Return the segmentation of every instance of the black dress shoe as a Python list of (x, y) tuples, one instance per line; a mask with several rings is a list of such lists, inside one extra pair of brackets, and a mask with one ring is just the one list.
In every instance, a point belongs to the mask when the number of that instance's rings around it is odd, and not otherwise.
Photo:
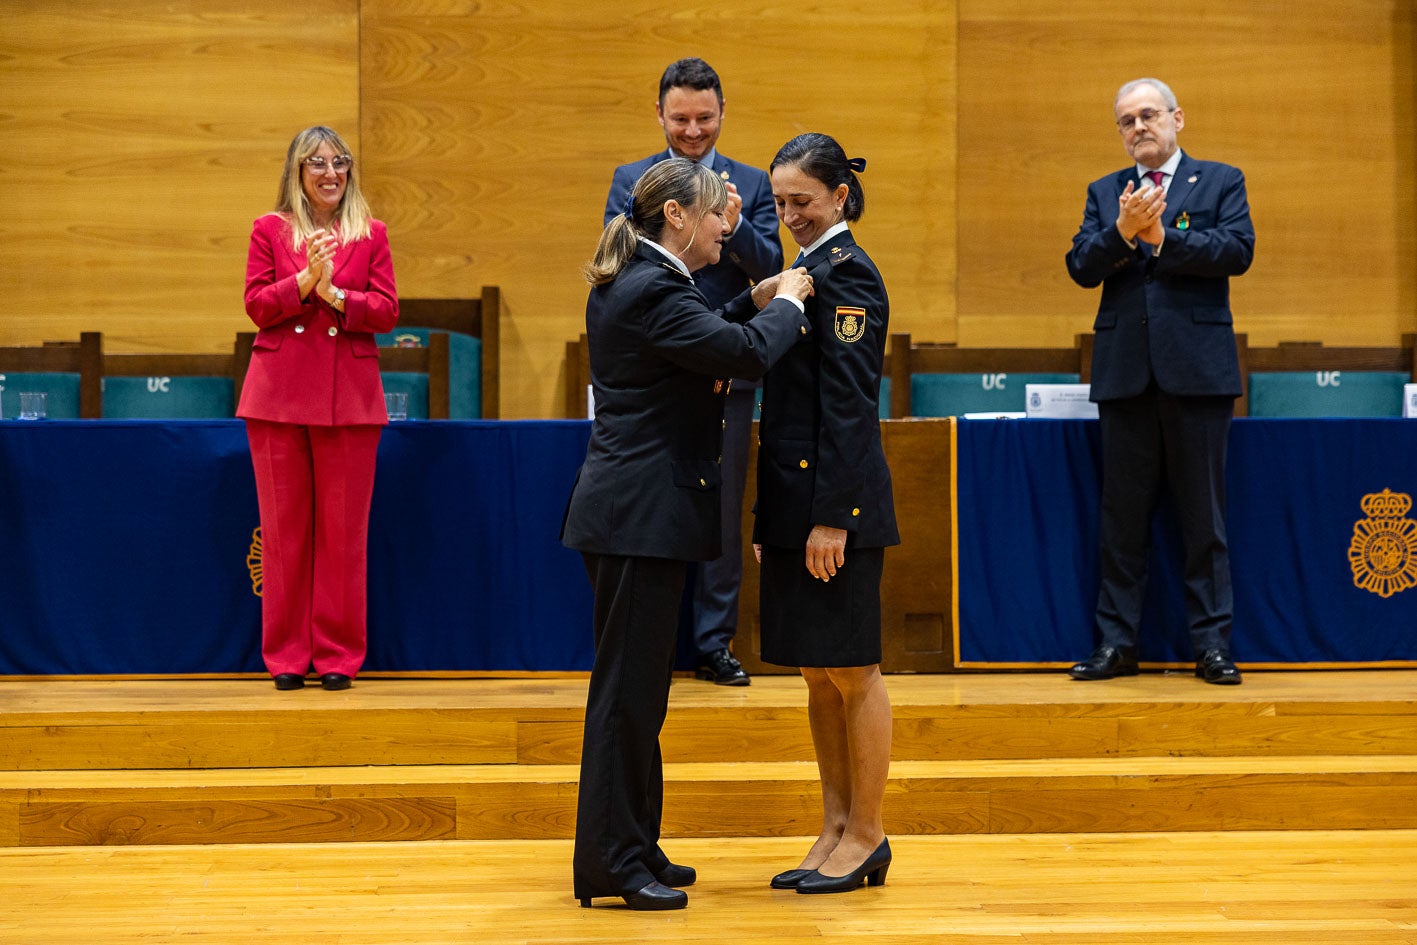
[(709, 680), (718, 685), (733, 686), (750, 686), (751, 680), (738, 661), (731, 654), (728, 649), (723, 648), (702, 656), (695, 675), (698, 679)]
[(670, 863), (655, 873), (656, 881), (663, 886), (677, 888), (691, 886), (696, 882), (696, 872), (692, 867)]
[(302, 674), (292, 673), (281, 673), (274, 676), (274, 685), (277, 690), (293, 690), (303, 688), (306, 680)]
[(806, 877), (815, 873), (815, 870), (799, 868), (782, 872), (774, 876), (770, 882), (770, 887), (778, 889), (795, 889), (800, 881)]
[[(687, 894), (675, 889), (670, 888), (656, 881), (650, 883), (638, 891), (621, 895), (629, 909), (636, 911), (656, 911), (682, 909), (686, 907), (688, 899)], [(590, 909), (593, 896), (581, 896), (579, 902), (581, 907)]]
[(1197, 662), (1194, 674), (1208, 683), (1220, 685), (1239, 685), (1242, 681), (1241, 674), (1237, 667), (1223, 651), (1216, 649), (1203, 651)]
[(321, 680), (321, 687), (326, 690), (335, 691), (349, 689), (351, 685), (351, 678), (346, 675), (338, 673), (327, 673), (322, 675)]
[(798, 881), (795, 888), (799, 894), (833, 893), (856, 890), (865, 882), (870, 886), (883, 886), (892, 858), (888, 839), (884, 839), (858, 868), (847, 874), (839, 877), (827, 876), (817, 871), (812, 871)]
[(1138, 676), (1139, 670), (1135, 648), (1122, 648), (1105, 645), (1098, 647), (1087, 660), (1077, 663), (1068, 670), (1070, 677), (1077, 680), (1102, 680), (1120, 676)]

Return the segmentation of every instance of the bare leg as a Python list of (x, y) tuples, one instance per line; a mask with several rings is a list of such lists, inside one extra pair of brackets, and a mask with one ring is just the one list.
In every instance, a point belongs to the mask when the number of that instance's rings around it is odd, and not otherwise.
[(824, 669), (804, 667), (800, 671), (809, 688), (809, 720), (821, 782), (824, 816), (820, 835), (800, 864), (802, 869), (815, 869), (822, 864), (837, 845), (846, 827), (851, 807), (851, 769), (847, 738), (846, 712), (841, 694)]
[[(884, 839), (882, 807), (889, 770), (892, 721), (889, 698), (877, 664), (863, 667), (831, 668), (824, 671), (839, 696), (844, 712), (844, 739), (847, 749), (847, 769), (849, 812), (838, 843), (818, 869), (825, 876), (843, 876), (858, 868)], [(819, 754), (819, 765), (823, 771), (824, 799), (828, 796), (827, 771)], [(819, 745), (814, 722), (814, 740)]]

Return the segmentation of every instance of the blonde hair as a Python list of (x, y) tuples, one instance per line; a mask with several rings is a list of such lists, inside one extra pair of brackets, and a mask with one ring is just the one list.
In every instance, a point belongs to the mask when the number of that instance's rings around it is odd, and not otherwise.
[(298, 251), (317, 229), (303, 186), (303, 162), (317, 151), (323, 143), (329, 143), (339, 156), (350, 157), (351, 163), (346, 175), (345, 189), (335, 213), (334, 230), (342, 245), (370, 237), (371, 211), (359, 188), (356, 170), (349, 148), (334, 130), (326, 126), (312, 126), (298, 133), (290, 144), (279, 185), (275, 210), (290, 222), (293, 248)]
[(721, 211), (728, 205), (728, 194), (724, 182), (708, 168), (688, 159), (676, 158), (653, 165), (636, 182), (625, 210), (615, 215), (604, 227), (592, 261), (583, 267), (583, 276), (591, 286), (603, 285), (614, 280), (633, 255), (640, 237), (659, 242), (665, 225), (664, 208), (667, 201), (674, 200), (688, 212), (697, 211), (699, 220), (711, 212)]

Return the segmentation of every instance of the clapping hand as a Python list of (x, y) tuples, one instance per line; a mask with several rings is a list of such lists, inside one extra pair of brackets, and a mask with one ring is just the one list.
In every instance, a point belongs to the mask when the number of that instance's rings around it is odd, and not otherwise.
[(1162, 217), (1166, 207), (1164, 188), (1148, 186), (1138, 191), (1130, 180), (1119, 198), (1119, 214), (1116, 226), (1120, 234), (1129, 241), (1139, 239), (1151, 245), (1158, 245), (1164, 237)]
[(742, 198), (733, 182), (727, 182), (726, 187), (728, 194), (728, 203), (725, 215), (725, 223), (729, 234), (735, 232), (741, 218)]

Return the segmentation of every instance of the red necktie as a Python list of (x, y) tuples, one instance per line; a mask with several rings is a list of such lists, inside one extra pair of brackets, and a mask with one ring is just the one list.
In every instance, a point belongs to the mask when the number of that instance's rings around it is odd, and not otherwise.
[(1162, 187), (1165, 175), (1163, 171), (1148, 171), (1145, 176), (1149, 178), (1156, 187)]

